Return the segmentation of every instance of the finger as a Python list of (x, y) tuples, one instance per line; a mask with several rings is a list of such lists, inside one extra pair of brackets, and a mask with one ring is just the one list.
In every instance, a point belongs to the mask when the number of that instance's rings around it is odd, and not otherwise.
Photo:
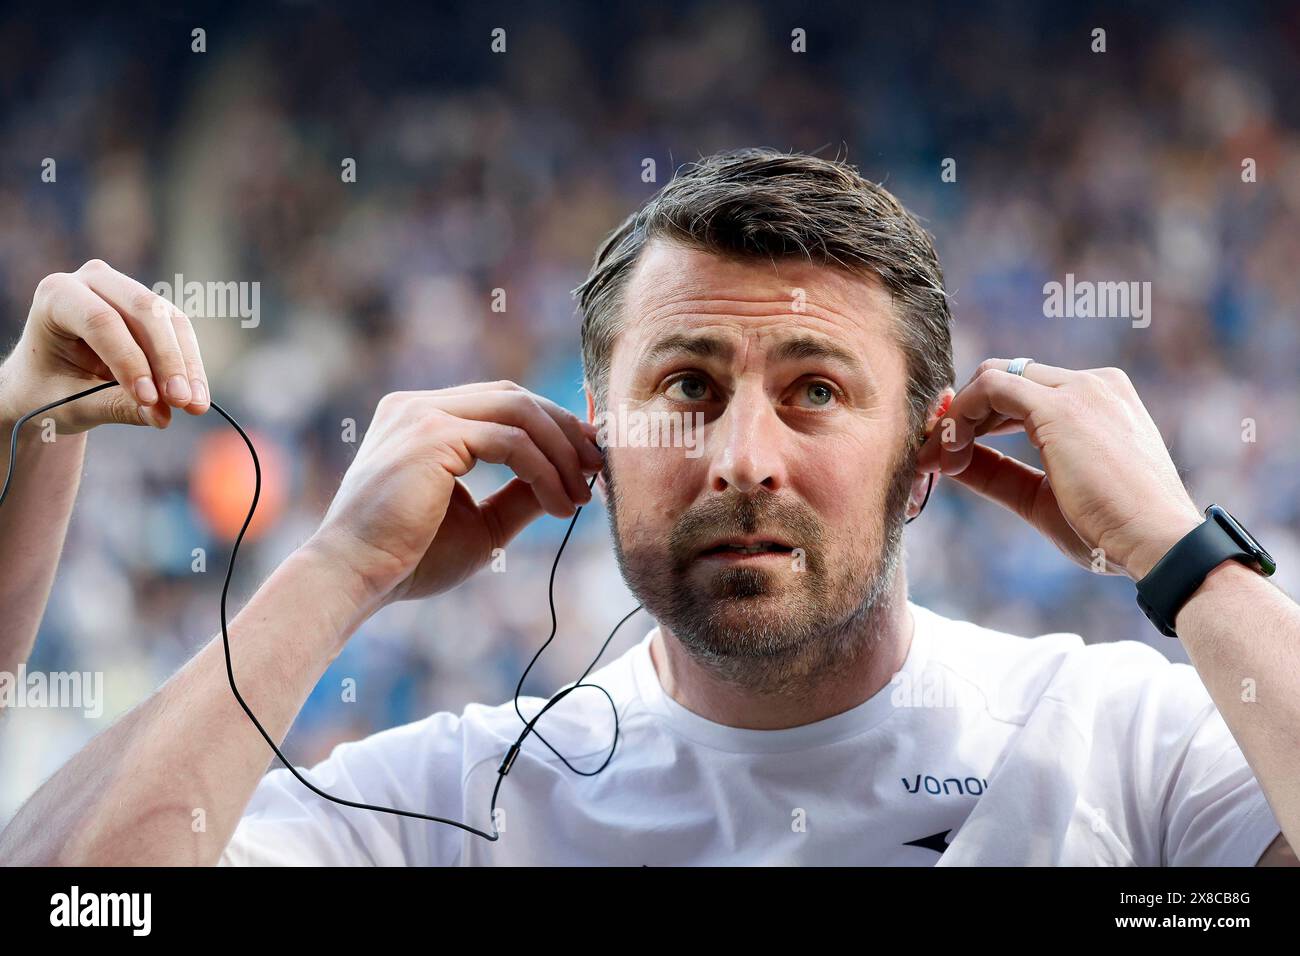
[(477, 460), (506, 465), (521, 479), (531, 486), (538, 500), (547, 512), (558, 517), (570, 517), (576, 509), (555, 466), (536, 444), (527, 430), (519, 426), (484, 420), (464, 419), (462, 423), (464, 441), (469, 452)]
[[(1080, 375), (1079, 371), (1044, 364), (1034, 360), (1025, 366), (1020, 376), (1049, 387), (1056, 387), (1064, 385)], [(1013, 359), (989, 358), (979, 364), (963, 387), (968, 386), (986, 371), (1007, 371)]]
[[(987, 446), (977, 444), (972, 446), (971, 464), (953, 478), (978, 494), (1016, 514), (1050, 540), (1054, 541), (1072, 560), (1095, 571), (1103, 570), (1096, 567), (1096, 555), (1080, 539), (1061, 511), (1048, 479), (1043, 471)], [(1123, 569), (1109, 562), (1104, 562), (1104, 574), (1123, 573)]]
[(82, 340), (109, 370), (113, 379), (132, 393), (138, 404), (149, 406), (158, 401), (159, 396), (147, 357), (118, 310), (73, 275), (50, 276), (38, 286), (37, 298), (49, 320), (52, 331)]
[(603, 466), (603, 456), (595, 441), (598, 431), (594, 424), (587, 422), (559, 404), (543, 396), (534, 394), (534, 398), (541, 406), (556, 422), (574, 446), (583, 462), (585, 471), (597, 471)]
[[(104, 380), (115, 380), (113, 372), (107, 365), (84, 340), (78, 339), (72, 342), (68, 357), (73, 364), (84, 370), (92, 376)], [(131, 395), (129, 387), (126, 392)]]
[[(1067, 384), (1072, 378), (1082, 374), (1076, 371), (1048, 365), (1031, 360), (1022, 373), (1022, 376), (1050, 387), (1057, 387)], [(1003, 415), (991, 416), (974, 427), (974, 436), (989, 434), (1006, 434), (1020, 431), (1019, 427), (1003, 428), (1001, 423), (1008, 420)], [(963, 386), (963, 389), (967, 387), (986, 371), (1007, 371), (1013, 359), (989, 358), (979, 364)]]
[(977, 437), (1014, 434), (1024, 431), (1024, 422), (1003, 416), (999, 416), (986, 422), (977, 432)]
[(90, 260), (77, 274), (92, 290), (115, 308), (126, 321), (128, 327), (147, 355), (159, 393), (168, 404), (177, 407), (187, 406), (192, 398), (185, 360), (171, 317), (176, 307), (137, 281), (118, 272), (99, 260)]
[[(978, 427), (998, 414), (1021, 422), (1037, 407), (1042, 407), (1052, 400), (1055, 390), (1020, 376), (991, 369), (985, 371), (955, 397), (946, 417), (955, 423), (946, 436), (939, 428), (939, 463), (944, 474), (956, 475), (970, 462), (970, 450)], [(933, 453), (925, 460), (933, 462)]]
[(551, 415), (547, 414), (532, 394), (523, 390), (482, 392), (438, 397), (436, 406), (460, 418), (494, 422), (523, 428), (554, 466), (571, 500), (585, 505), (591, 498), (583, 474), (583, 465), (577, 450)]
[[(1000, 414), (994, 414), (975, 427), (974, 432), (975, 437), (1000, 436), (1022, 433), (1025, 429), (1025, 422)], [(942, 449), (941, 445), (942, 431), (936, 427), (927, 435), (927, 439), (918, 451), (917, 468), (921, 473), (940, 470)]]
[(545, 397), (529, 391), (509, 380), (501, 380), (493, 382), (477, 382), (438, 390), (435, 394), (439, 396), (449, 396), (474, 394), (491, 391), (503, 391), (522, 392), (529, 395), (539, 403), (569, 437), (589, 471), (599, 470), (603, 463), (603, 457), (595, 441), (598, 431), (595, 425), (583, 420), (559, 404)]
[(74, 404), (76, 410), (70, 420), (75, 424), (92, 426), (108, 423), (159, 428), (166, 428), (170, 421), (170, 408), (162, 402), (149, 406), (141, 405), (130, 391), (116, 387), (92, 395)]
[(508, 483), (480, 503), (480, 507), (488, 521), (488, 525), (496, 530), (500, 540), (493, 541), (494, 547), (504, 547), (528, 525), (545, 512), (531, 485), (520, 478), (512, 478)]
[(151, 406), (139, 405), (128, 391), (115, 387), (88, 399), (95, 404), (89, 411), (89, 420), (95, 423), (113, 423), (166, 429), (170, 423), (172, 418), (172, 408), (161, 401)]
[(172, 420), (172, 408), (164, 402), (159, 402), (152, 406), (140, 406), (140, 416), (144, 424), (160, 429), (166, 429)]
[(1043, 471), (1020, 461), (986, 445), (971, 445), (970, 463), (954, 479), (978, 494), (1004, 507), (1033, 524), (1034, 504), (1045, 475)]
[(183, 355), (191, 392), (191, 400), (184, 408), (187, 413), (194, 415), (200, 415), (206, 412), (210, 406), (210, 392), (196, 334), (190, 318), (180, 309), (172, 309), (171, 319), (176, 338)]

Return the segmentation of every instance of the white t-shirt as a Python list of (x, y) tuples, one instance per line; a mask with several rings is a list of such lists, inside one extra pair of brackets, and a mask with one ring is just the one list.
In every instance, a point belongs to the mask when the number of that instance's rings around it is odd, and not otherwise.
[[(1085, 645), (1077, 634), (1053, 634), (1027, 639), (952, 620), (910, 603), (916, 629), (906, 662), (890, 683), (864, 703), (830, 718), (786, 730), (739, 729), (712, 722), (684, 708), (663, 691), (648, 650), (656, 631), (587, 679), (606, 688), (619, 708), (619, 740), (612, 762), (597, 776), (577, 776), (531, 734), (500, 789), (500, 840), (495, 843), (442, 824), (340, 806), (314, 795), (282, 768), (270, 771), (259, 784), (221, 861), (221, 865), (913, 865), (1253, 865), (1281, 829), (1261, 789), (1194, 669), (1135, 641)], [(306, 776), (335, 796), (456, 819), (491, 833), (490, 798), (502, 757), (523, 727), (510, 701), (496, 708), (474, 704), (339, 746)], [(604, 761), (613, 736), (613, 713), (603, 693), (586, 687), (570, 694), (540, 720), (536, 729), (576, 767), (590, 771)], [(520, 706), (530, 719), (545, 702), (530, 696)]]

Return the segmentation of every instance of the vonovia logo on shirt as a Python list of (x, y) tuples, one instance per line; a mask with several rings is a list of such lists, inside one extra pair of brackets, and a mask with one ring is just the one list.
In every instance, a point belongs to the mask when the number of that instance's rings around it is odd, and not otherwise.
[(982, 795), (988, 788), (988, 779), (969, 776), (964, 778), (952, 777), (941, 778), (931, 775), (922, 775), (918, 773), (913, 782), (909, 782), (909, 778), (905, 777), (900, 778), (908, 793), (913, 794), (921, 792), (923, 786), (928, 795)]

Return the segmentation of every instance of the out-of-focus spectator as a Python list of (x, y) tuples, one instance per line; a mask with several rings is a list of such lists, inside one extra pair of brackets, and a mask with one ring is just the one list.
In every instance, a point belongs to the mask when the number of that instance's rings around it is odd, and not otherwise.
[[(216, 398), (256, 433), (266, 457), (282, 463), (279, 519), (240, 553), (231, 607), (313, 530), (383, 393), (507, 377), (583, 412), (573, 287), (584, 277), (598, 240), (686, 160), (725, 147), (767, 145), (843, 154), (926, 218), (937, 239), (954, 305), (959, 377), (986, 356), (1028, 356), (1073, 367), (1124, 366), (1170, 444), (1198, 503), (1229, 502), (1280, 560), (1279, 583), (1293, 593), (1300, 582), (1300, 388), (1300, 105), (1294, 96), (1300, 20), (1261, 5), (1258, 16), (1194, 7), (1143, 19), (1107, 7), (1026, 13), (982, 2), (945, 16), (913, 10), (870, 16), (857, 5), (788, 12), (769, 3), (694, 3), (672, 13), (641, 5), (548, 4), (544, 12), (334, 13), (314, 6), (234, 7), (209, 22), (12, 14), (0, 24), (0, 298), (5, 341), (16, 339), (39, 279), (97, 256), (149, 283), (185, 279), (260, 284), (258, 321), (195, 317)], [(0, 821), (88, 738), (148, 694), (214, 633), (229, 541), (204, 515), (193, 467), (203, 442), (227, 427), (214, 414), (157, 432), (112, 427), (92, 436), (83, 487), (31, 668), (104, 672), (107, 707), (99, 721), (56, 710), (22, 712), (0, 723)], [(546, 580), (567, 522), (544, 517), (511, 547), (505, 574), (484, 573), (442, 598), (387, 608), (363, 627), (311, 696), (285, 747), (300, 765), (320, 759), (337, 742), (473, 701), (502, 702), (550, 628)], [(1157, 635), (1137, 610), (1128, 581), (1082, 574), (1016, 519), (942, 481), (907, 540), (913, 598), (938, 610), (1023, 634), (1076, 629), (1090, 642), (1140, 638), (1179, 660), (1180, 646)], [(545, 696), (580, 673), (616, 621), (637, 603), (619, 579), (599, 505), (584, 509), (557, 576), (558, 638), (524, 688)], [(1152, 282), (1152, 323), (1044, 317), (1043, 284), (1076, 278)], [(504, 470), (480, 465), (467, 481), (481, 495), (503, 482)], [(606, 660), (645, 634), (643, 614), (626, 625)], [(1108, 53), (1091, 52), (1091, 28), (1108, 27)], [(507, 28), (507, 53), (490, 52), (492, 27)], [(207, 53), (191, 51), (191, 28), (206, 27)], [(808, 31), (808, 53), (790, 49), (794, 27)], [(41, 180), (44, 158), (57, 162), (56, 182)], [(944, 159), (956, 159), (956, 182), (940, 177)], [(1242, 182), (1244, 160), (1256, 162), (1257, 181)], [(193, 572), (194, 548), (207, 554), (206, 572)], [(1030, 456), (1023, 439), (994, 444)]]

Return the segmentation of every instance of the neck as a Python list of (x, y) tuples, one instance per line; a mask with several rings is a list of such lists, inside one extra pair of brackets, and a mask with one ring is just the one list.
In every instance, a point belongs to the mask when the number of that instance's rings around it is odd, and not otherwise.
[(878, 613), (861, 625), (854, 641), (844, 642), (850, 650), (806, 675), (806, 679), (770, 692), (739, 686), (693, 658), (672, 633), (660, 626), (650, 645), (651, 657), (661, 684), (668, 695), (691, 712), (723, 725), (747, 729), (785, 729), (829, 718), (859, 705), (884, 688), (905, 662), (911, 646), (914, 624), (906, 599), (906, 576), (900, 566), (889, 599), (881, 604)]

